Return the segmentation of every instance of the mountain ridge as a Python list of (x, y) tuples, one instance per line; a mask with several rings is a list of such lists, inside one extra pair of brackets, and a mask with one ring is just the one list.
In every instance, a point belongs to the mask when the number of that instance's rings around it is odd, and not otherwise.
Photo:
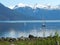
[(29, 7), (33, 9), (40, 8), (52, 10), (55, 9), (53, 10), (57, 9), (60, 9), (60, 6), (59, 5), (53, 6), (52, 6), (48, 4), (47, 5), (45, 4), (37, 4), (33, 5), (29, 4), (20, 3), (16, 5), (13, 7), (13, 9), (21, 7)]

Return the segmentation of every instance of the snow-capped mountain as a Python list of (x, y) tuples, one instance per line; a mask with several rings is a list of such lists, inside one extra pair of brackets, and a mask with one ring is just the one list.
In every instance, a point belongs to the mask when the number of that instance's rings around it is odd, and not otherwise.
[(21, 7), (31, 7), (32, 9), (33, 5), (23, 4), (24, 3), (20, 3), (16, 5), (13, 9), (15, 9)]
[(8, 8), (9, 7), (6, 7), (2, 4), (0, 2), (0, 20), (9, 20), (7, 21), (14, 20), (26, 20), (35, 19), (33, 17), (27, 16), (20, 13), (18, 13), (18, 12)]
[[(60, 7), (59, 6), (55, 6), (45, 5), (35, 4), (37, 5), (30, 5), (19, 3), (21, 4), (16, 5), (13, 9), (13, 10), (18, 12), (19, 13), (23, 14), (23, 15), (35, 17), (35, 21), (37, 17), (38, 21), (39, 20), (43, 18), (47, 20), (60, 20)], [(58, 15), (58, 16), (57, 17), (57, 15)], [(42, 16), (43, 16), (43, 17), (42, 18)]]
[(20, 3), (18, 4), (13, 8), (15, 9), (21, 7), (30, 7), (34, 9), (38, 8), (49, 9), (60, 9), (60, 6), (59, 5), (55, 6), (52, 6), (48, 4), (47, 5), (45, 4), (37, 4), (33, 5)]

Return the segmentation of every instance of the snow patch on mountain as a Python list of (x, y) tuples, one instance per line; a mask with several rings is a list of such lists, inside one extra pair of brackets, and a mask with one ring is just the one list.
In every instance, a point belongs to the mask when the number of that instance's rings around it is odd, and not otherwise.
[(59, 5), (55, 6), (52, 6), (48, 4), (47, 5), (45, 4), (37, 4), (33, 5), (21, 3), (20, 3), (15, 6), (11, 6), (8, 8), (13, 9), (14, 9), (22, 7), (22, 8), (25, 7), (29, 7), (34, 9), (38, 8), (49, 9), (60, 9), (60, 6)]
[(10, 6), (8, 8), (12, 9), (16, 6)]
[(32, 9), (33, 6), (29, 4), (20, 3), (18, 4), (13, 8), (15, 9), (21, 7), (31, 7)]

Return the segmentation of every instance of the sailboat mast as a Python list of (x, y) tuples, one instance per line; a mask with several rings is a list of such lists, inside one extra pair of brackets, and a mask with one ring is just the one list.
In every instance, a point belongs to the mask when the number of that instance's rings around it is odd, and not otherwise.
[(42, 25), (43, 37), (45, 37), (46, 27), (44, 15), (42, 15), (42, 21), (43, 19)]

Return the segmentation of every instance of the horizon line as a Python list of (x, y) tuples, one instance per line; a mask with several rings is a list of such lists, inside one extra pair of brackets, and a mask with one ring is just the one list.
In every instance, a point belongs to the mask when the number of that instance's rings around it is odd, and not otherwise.
[(11, 21), (0, 21), (0, 23), (34, 23), (45, 22), (60, 22), (60, 20), (14, 20), (16, 21), (13, 20)]

